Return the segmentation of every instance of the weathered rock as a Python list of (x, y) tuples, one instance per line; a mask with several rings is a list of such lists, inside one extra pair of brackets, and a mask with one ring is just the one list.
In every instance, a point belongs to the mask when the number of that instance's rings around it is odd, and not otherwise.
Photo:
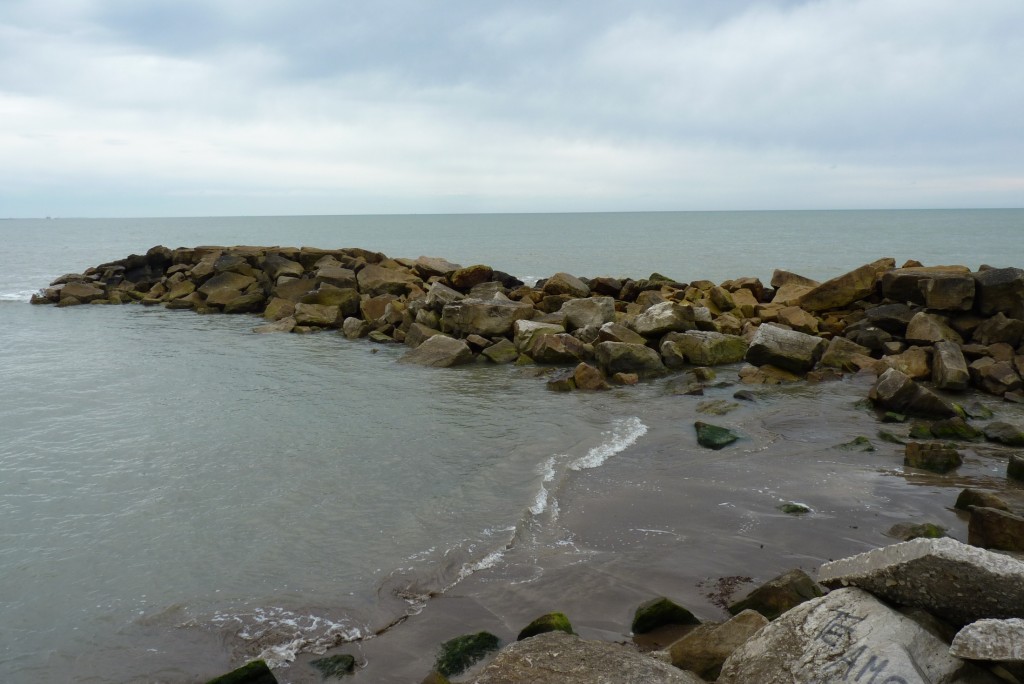
[(207, 684), (277, 684), (278, 680), (274, 676), (264, 660), (256, 660), (226, 674), (208, 681)]
[(297, 303), (295, 307), (294, 317), (297, 325), (304, 326), (329, 327), (338, 327), (342, 321), (341, 313), (339, 307), (314, 304), (309, 304)]
[(969, 386), (970, 377), (966, 361), (958, 344), (947, 340), (940, 340), (933, 346), (932, 365), (932, 381), (935, 386), (940, 389), (959, 391), (966, 390)]
[(479, 284), (490, 281), (493, 276), (493, 269), (485, 265), (479, 264), (457, 269), (448, 276), (449, 282), (458, 290), (467, 291)]
[(283, 278), (272, 288), (272, 296), (278, 298), (293, 302), (297, 302), (304, 296), (317, 287), (316, 281), (308, 278), (288, 279)]
[(804, 277), (795, 273), (780, 269), (774, 269), (770, 283), (772, 287), (777, 289), (787, 285), (798, 285), (812, 288), (821, 285), (819, 281)]
[(510, 340), (503, 339), (485, 349), (480, 353), (494, 363), (499, 364), (513, 363), (518, 357), (519, 353), (515, 346)]
[(696, 421), (694, 425), (696, 431), (698, 444), (706, 448), (717, 450), (721, 449), (739, 439), (739, 435), (729, 429), (700, 421)]
[(870, 350), (844, 337), (833, 337), (828, 343), (818, 363), (821, 366), (837, 368), (847, 372), (856, 372), (860, 367), (856, 360), (870, 355)]
[(256, 278), (229, 271), (220, 273), (212, 277), (199, 287), (198, 291), (204, 295), (209, 299), (211, 294), (219, 290), (231, 290), (236, 291), (240, 294), (244, 290), (250, 285), (256, 282)]
[(923, 538), (930, 539), (948, 537), (947, 529), (933, 523), (897, 523), (890, 528), (887, 534), (901, 541), (909, 541), (914, 539)]
[(779, 310), (777, 314), (778, 322), (796, 331), (808, 334), (817, 334), (819, 322), (817, 318), (798, 306), (787, 306)]
[(679, 367), (684, 362), (702, 366), (711, 366), (742, 361), (748, 348), (747, 342), (742, 337), (709, 331), (695, 331), (679, 333), (668, 333), (661, 342), (661, 352), (666, 365), (670, 367)]
[(906, 332), (908, 326), (915, 314), (910, 307), (902, 303), (894, 303), (871, 308), (865, 312), (865, 320), (871, 325), (894, 335), (903, 336)]
[(937, 274), (933, 277), (919, 281), (919, 288), (922, 293), (925, 306), (931, 309), (950, 311), (967, 311), (972, 309), (974, 303), (975, 287), (975, 280), (970, 274)]
[(330, 306), (338, 306), (344, 316), (354, 316), (360, 311), (361, 299), (358, 291), (352, 288), (340, 288), (323, 282), (316, 290), (309, 293), (300, 298), (299, 302), (307, 304), (318, 304)]
[(936, 443), (925, 443), (911, 442), (906, 445), (905, 449), (904, 466), (927, 470), (939, 473), (945, 473), (962, 465), (963, 461), (958, 451), (952, 446)]
[(968, 528), (968, 543), (982, 548), (1019, 552), (1024, 552), (1024, 517), (1008, 511), (980, 506), (970, 508), (970, 518)]
[(332, 678), (339, 678), (350, 673), (354, 672), (356, 662), (354, 656), (347, 654), (340, 654), (332, 656), (318, 659), (310, 661), (310, 665), (320, 671), (321, 675), (324, 679)]
[(364, 337), (369, 333), (369, 324), (364, 320), (354, 317), (348, 317), (343, 320), (342, 325), (342, 332), (345, 337), (349, 339), (356, 339)]
[(912, 346), (900, 353), (890, 353), (881, 359), (881, 367), (895, 369), (915, 380), (921, 380), (930, 379), (932, 372), (930, 350), (916, 346)]
[(674, 602), (666, 597), (658, 597), (649, 600), (637, 607), (631, 625), (631, 629), (634, 634), (644, 634), (666, 625), (700, 625), (700, 620), (693, 615), (690, 611)]
[(582, 298), (591, 296), (589, 287), (578, 278), (567, 273), (560, 272), (555, 274), (546, 280), (543, 286), (542, 290), (547, 296), (568, 295), (574, 298)]
[(822, 354), (827, 343), (824, 339), (796, 331), (783, 329), (770, 324), (766, 324), (759, 327), (750, 344), (745, 356), (747, 362), (758, 366), (771, 365), (793, 373), (802, 373), (811, 370)]
[(790, 684), (806, 682), (888, 682), (892, 684), (939, 684), (996, 682), (995, 678), (979, 668), (949, 656), (947, 644), (909, 618), (902, 615), (862, 590), (851, 588), (836, 591), (798, 606), (765, 627), (733, 652), (725, 662), (717, 681), (721, 684)]
[(963, 266), (934, 266), (932, 267), (907, 267), (891, 270), (882, 275), (881, 282), (882, 295), (886, 298), (900, 303), (911, 302), (918, 304), (925, 304), (924, 283), (929, 280), (940, 279), (950, 277), (961, 278), (970, 276), (970, 270)]
[(445, 676), (453, 676), (458, 675), (483, 658), (490, 652), (498, 649), (499, 641), (496, 636), (488, 632), (479, 632), (474, 634), (466, 634), (447, 641), (442, 644), (434, 666), (436, 671)]
[(517, 637), (517, 642), (540, 634), (556, 631), (573, 634), (571, 623), (565, 614), (558, 612), (553, 612), (541, 616), (535, 619), (520, 632)]
[(424, 280), (437, 276), (444, 276), (462, 268), (461, 265), (453, 263), (439, 257), (419, 256), (414, 262), (412, 267), (419, 277)]
[(375, 296), (383, 294), (389, 294), (399, 296), (409, 293), (412, 286), (420, 287), (423, 283), (418, 277), (407, 271), (394, 268), (388, 268), (373, 264), (367, 264), (358, 272), (356, 277), (360, 293)]
[(601, 326), (598, 332), (597, 342), (619, 342), (642, 345), (646, 344), (646, 338), (624, 326), (613, 322), (609, 322)]
[(1007, 478), (1024, 482), (1024, 455), (1015, 454), (1011, 454), (1007, 466)]
[(462, 340), (455, 339), (441, 334), (437, 334), (429, 337), (416, 347), (400, 357), (399, 362), (434, 367), (448, 367), (472, 362), (474, 357), (468, 345)]
[(174, 284), (162, 298), (166, 301), (172, 301), (187, 296), (195, 291), (196, 289), (195, 283), (189, 280), (184, 280)]
[(642, 376), (650, 376), (665, 373), (665, 368), (657, 352), (643, 345), (614, 342), (600, 342), (594, 346), (595, 354), (598, 365), (606, 375), (612, 375), (618, 373), (636, 373)]
[(962, 625), (983, 618), (1006, 618), (1024, 615), (1024, 562), (962, 543), (950, 538), (937, 539), (919, 539), (874, 550), (848, 558), (824, 564), (819, 571), (819, 581), (827, 587), (858, 586), (885, 600), (903, 605), (922, 608), (955, 625)]
[(973, 274), (976, 286), (975, 297), (975, 308), (981, 315), (991, 315), (1001, 312), (1011, 319), (1024, 319), (1024, 270), (1017, 268), (1000, 268), (981, 271)]
[(517, 350), (525, 353), (530, 346), (534, 338), (543, 335), (566, 333), (565, 327), (561, 324), (523, 319), (514, 321), (513, 328), (513, 341)]
[(536, 313), (534, 308), (527, 303), (517, 302), (501, 297), (488, 300), (480, 300), (468, 298), (445, 305), (442, 314), (442, 329), (463, 334), (477, 334), (485, 336), (510, 335), (515, 321), (522, 319), (532, 319)]
[(102, 299), (105, 295), (105, 291), (101, 288), (93, 284), (82, 282), (72, 282), (66, 284), (61, 288), (59, 297), (62, 304), (68, 305), (72, 305), (72, 300), (80, 304), (85, 304)]
[[(962, 490), (953, 506), (959, 510), (969, 511), (973, 506), (992, 508), (1000, 510), (1010, 511), (1015, 508), (1006, 500), (1005, 492), (997, 494), (996, 493), (968, 487)], [(1024, 508), (1020, 508), (1020, 512), (1024, 512)]]
[(1005, 620), (983, 619), (963, 627), (954, 638), (950, 650), (950, 654), (963, 659), (1005, 662), (1024, 662), (1024, 619), (1014, 618)]
[(667, 663), (639, 653), (633, 647), (605, 642), (584, 640), (574, 635), (560, 632), (551, 632), (511, 644), (503, 649), (475, 680), (473, 684), (520, 684), (526, 682), (533, 684), (703, 684), (703, 680), (691, 673), (680, 670)]
[(435, 282), (431, 286), (427, 293), (426, 300), (427, 306), (437, 312), (441, 312), (446, 305), (459, 301), (466, 297), (462, 293), (439, 282)]
[(991, 441), (1011, 446), (1024, 446), (1024, 428), (1001, 421), (993, 421), (984, 426), (983, 432), (986, 438)]
[[(564, 392), (570, 392), (576, 389), (574, 374), (573, 370), (563, 370), (549, 377), (546, 381), (546, 387), (549, 391)], [(519, 363), (523, 359), (530, 359), (524, 355), (516, 362)]]
[(279, 254), (269, 254), (263, 259), (262, 268), (271, 280), (276, 281), (279, 276), (302, 277), (304, 274), (304, 269), (301, 263), (291, 260)]
[(588, 326), (594, 326), (599, 327), (606, 323), (614, 321), (615, 315), (614, 299), (610, 297), (587, 297), (589, 298), (573, 299), (564, 303), (560, 311), (566, 315), (566, 326), (568, 330), (574, 330)]
[(650, 307), (635, 317), (631, 323), (632, 330), (645, 337), (657, 337), (669, 332), (680, 332), (697, 329), (693, 306), (672, 302), (661, 302)]
[(254, 293), (242, 294), (230, 300), (224, 304), (224, 313), (228, 314), (257, 313), (263, 310), (266, 300), (264, 296), (260, 291)]
[(673, 665), (683, 670), (691, 671), (710, 680), (715, 679), (723, 663), (733, 652), (769, 623), (765, 617), (753, 610), (745, 610), (722, 624), (710, 624), (702, 625), (672, 644), (668, 649)]
[(355, 271), (343, 267), (331, 265), (325, 265), (317, 269), (314, 275), (313, 282), (319, 285), (327, 284), (336, 287), (344, 289), (349, 288), (358, 288), (358, 283)]
[(427, 339), (433, 336), (443, 334), (438, 330), (434, 329), (419, 323), (413, 323), (409, 328), (404, 339), (404, 343), (411, 348), (415, 348), (421, 345)]
[(939, 341), (951, 341), (959, 344), (963, 343), (961, 336), (947, 324), (946, 320), (937, 315), (919, 311), (910, 321), (905, 334), (906, 341), (910, 344), (920, 344), (929, 345)]
[(557, 333), (553, 334), (537, 334), (533, 335), (528, 346), (523, 351), (537, 363), (550, 363), (554, 364), (574, 362), (581, 360), (586, 356), (585, 345), (575, 337), (566, 333)]
[(787, 283), (777, 288), (772, 299), (772, 304), (782, 307), (796, 305), (801, 301), (803, 297), (815, 289), (816, 285), (802, 285), (794, 283)]
[(842, 308), (875, 293), (878, 280), (884, 272), (894, 268), (895, 264), (894, 259), (886, 258), (860, 267), (852, 271), (827, 281), (808, 292), (800, 298), (799, 305), (807, 311), (814, 312)]
[(1001, 312), (997, 313), (977, 326), (973, 332), (972, 339), (976, 342), (983, 345), (991, 345), (1001, 343), (1005, 343), (1014, 347), (1018, 346), (1024, 337), (1024, 320), (1009, 318)]
[(282, 318), (270, 323), (254, 327), (252, 330), (255, 333), (263, 334), (283, 332), (291, 332), (297, 323), (294, 318), (289, 316), (289, 317)]
[(728, 611), (733, 615), (737, 615), (747, 610), (754, 610), (769, 620), (773, 620), (783, 613), (804, 602), (822, 596), (824, 592), (806, 573), (799, 569), (794, 569), (770, 580), (756, 588), (742, 599), (728, 606)]
[[(205, 293), (206, 297), (203, 303), (208, 307), (223, 308), (226, 304), (242, 295), (242, 291), (228, 287), (219, 287), (210, 289)], [(142, 303), (147, 303), (144, 299)]]
[(583, 390), (589, 390), (594, 391), (605, 390), (610, 387), (599, 369), (587, 363), (580, 363), (574, 370), (573, 377), (576, 388)]
[(799, 382), (800, 377), (783, 369), (770, 365), (766, 365), (758, 367), (750, 365), (744, 365), (739, 372), (739, 376), (741, 381), (746, 384), (752, 384), (775, 385)]
[(952, 404), (917, 383), (905, 374), (895, 369), (890, 368), (879, 377), (869, 394), (871, 401), (884, 408), (901, 413), (926, 417), (946, 418), (959, 415)]

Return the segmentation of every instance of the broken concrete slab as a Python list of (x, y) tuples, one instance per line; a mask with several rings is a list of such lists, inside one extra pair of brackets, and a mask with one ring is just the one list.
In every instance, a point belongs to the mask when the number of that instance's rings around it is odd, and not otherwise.
[(855, 588), (845, 588), (799, 605), (765, 627), (733, 652), (725, 662), (718, 680), (719, 684), (793, 684), (797, 682), (900, 682), (904, 684), (975, 683), (998, 681), (991, 675), (977, 666), (949, 656), (947, 644), (911, 619), (902, 615), (865, 591)]
[(918, 539), (877, 549), (855, 556), (824, 564), (819, 571), (819, 582), (829, 588), (856, 586), (871, 592), (880, 598), (902, 605), (922, 608), (956, 625), (963, 625), (983, 618), (1008, 618), (1024, 616), (1024, 562), (947, 538), (934, 539)]
[(957, 633), (950, 648), (950, 654), (956, 657), (967, 659), (1006, 662), (1024, 662), (1024, 619), (1015, 618), (1006, 620), (988, 619), (980, 620), (966, 626)]

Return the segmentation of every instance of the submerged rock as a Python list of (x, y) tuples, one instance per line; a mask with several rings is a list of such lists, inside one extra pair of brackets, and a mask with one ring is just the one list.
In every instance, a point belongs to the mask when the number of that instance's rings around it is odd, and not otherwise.
[(726, 428), (703, 422), (698, 421), (694, 423), (697, 435), (697, 440), (700, 445), (707, 448), (718, 450), (723, 448), (739, 439), (739, 435)]
[(770, 365), (794, 373), (804, 373), (812, 369), (821, 356), (827, 343), (824, 339), (792, 330), (788, 330), (768, 324), (759, 326), (744, 357), (747, 362), (757, 366)]
[(459, 636), (443, 643), (435, 663), (435, 669), (441, 674), (447, 677), (458, 675), (483, 658), (490, 652), (498, 649), (499, 641), (496, 636), (486, 631)]
[(437, 334), (427, 338), (415, 348), (408, 352), (400, 358), (398, 362), (435, 367), (448, 367), (472, 362), (474, 357), (468, 345), (462, 340), (455, 339), (442, 334)]
[(264, 660), (256, 660), (226, 674), (208, 681), (207, 684), (277, 684), (278, 682)]
[(693, 615), (690, 611), (677, 604), (666, 597), (657, 597), (642, 604), (636, 609), (631, 625), (631, 629), (634, 634), (643, 634), (665, 625), (695, 625), (700, 624), (700, 620)]
[(333, 677), (338, 678), (353, 672), (355, 667), (355, 657), (348, 654), (341, 654), (311, 661), (310, 664), (319, 670), (323, 678)]

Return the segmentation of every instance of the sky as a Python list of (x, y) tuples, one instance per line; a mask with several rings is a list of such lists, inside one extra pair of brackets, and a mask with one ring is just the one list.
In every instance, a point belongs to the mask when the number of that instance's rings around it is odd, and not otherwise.
[(400, 213), (1024, 207), (1024, 2), (1013, 0), (634, 1), (342, 0), (4, 0), (0, 5), (0, 217), (69, 216), (177, 216)]

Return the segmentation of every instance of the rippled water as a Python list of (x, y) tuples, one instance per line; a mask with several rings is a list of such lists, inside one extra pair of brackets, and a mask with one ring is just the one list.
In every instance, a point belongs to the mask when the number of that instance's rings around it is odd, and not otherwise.
[[(470, 620), (461, 596), (508, 629), (540, 599), (566, 595), (565, 581), (605, 597), (603, 611), (668, 584), (700, 601), (697, 581), (751, 561), (754, 544), (769, 544), (759, 568), (882, 544), (883, 526), (864, 523), (874, 515), (887, 522), (925, 511), (952, 524), (958, 520), (934, 494), (950, 484), (907, 481), (893, 458), (835, 453), (829, 446), (874, 429), (873, 416), (852, 407), (866, 390), (855, 383), (777, 390), (721, 419), (748, 435), (742, 448), (713, 459), (695, 446), (692, 430), (698, 399), (676, 395), (671, 379), (597, 395), (548, 393), (529, 370), (487, 366), (442, 370), (393, 365), (401, 349), (347, 341), (337, 335), (252, 335), (250, 316), (206, 316), (133, 306), (60, 309), (25, 305), (28, 294), (58, 275), (160, 245), (275, 244), (366, 247), (397, 256), (439, 255), (465, 263), (483, 262), (527, 278), (564, 270), (585, 275), (663, 272), (682, 279), (769, 275), (776, 265), (823, 278), (884, 255), (935, 263), (1006, 264), (1007, 255), (1024, 254), (1024, 212), (754, 212), (731, 214), (653, 214), (0, 221), (0, 661), (0, 679), (9, 682), (201, 681), (256, 654), (284, 664), (296, 654), (372, 634), (423, 605), (427, 594), (448, 592), (406, 625), (357, 646), (370, 664), (357, 680), (406, 681), (429, 665), (429, 647), (408, 673), (387, 666), (390, 652), (439, 642), (449, 623)], [(584, 633), (615, 637), (594, 601), (574, 600)], [(782, 497), (811, 501), (818, 511), (801, 527), (772, 508)], [(971, 459), (963, 477), (984, 478), (999, 468), (991, 453)], [(277, 671), (283, 681), (316, 681), (299, 663)], [(857, 518), (836, 535), (837, 518)], [(734, 389), (709, 390), (728, 400)]]

